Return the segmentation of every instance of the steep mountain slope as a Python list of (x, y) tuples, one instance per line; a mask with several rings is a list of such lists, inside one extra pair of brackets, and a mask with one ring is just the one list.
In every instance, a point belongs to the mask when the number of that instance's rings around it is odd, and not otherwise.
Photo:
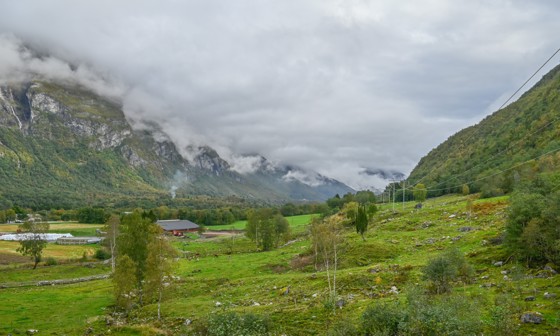
[[(560, 148), (560, 66), (557, 66), (542, 78), (538, 83), (515, 102), (487, 117), (478, 124), (463, 130), (452, 136), (420, 160), (408, 179), (408, 185), (423, 182), (434, 195), (459, 191), (462, 184), (467, 183), (473, 191), (487, 191), (497, 193), (510, 191), (519, 176), (531, 170), (541, 169), (544, 164), (550, 169), (558, 166), (559, 161), (558, 152)], [(539, 163), (529, 160), (539, 158)]]
[(126, 119), (119, 104), (98, 96), (87, 90), (67, 83), (55, 83), (43, 81), (34, 81), (27, 83), (0, 87), (0, 183), (2, 187), (0, 197), (0, 207), (15, 204), (37, 208), (72, 207), (88, 204), (109, 205), (130, 204), (135, 200), (145, 199), (162, 203), (174, 196), (186, 197), (190, 195), (235, 196), (267, 202), (300, 199), (325, 199), (335, 194), (351, 191), (349, 187), (339, 182), (325, 179), (326, 183), (311, 185), (283, 178), (281, 169), (275, 168), (251, 174), (239, 174), (210, 147), (197, 148), (192, 162), (182, 156), (178, 148), (157, 128), (141, 131), (133, 129)]

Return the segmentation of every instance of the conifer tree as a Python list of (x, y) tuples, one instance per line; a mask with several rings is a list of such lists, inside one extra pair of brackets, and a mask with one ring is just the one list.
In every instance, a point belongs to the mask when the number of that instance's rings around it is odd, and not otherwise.
[(368, 215), (366, 211), (365, 206), (359, 206), (356, 218), (356, 231), (361, 235), (363, 240), (365, 241), (365, 234), (367, 230), (368, 226)]

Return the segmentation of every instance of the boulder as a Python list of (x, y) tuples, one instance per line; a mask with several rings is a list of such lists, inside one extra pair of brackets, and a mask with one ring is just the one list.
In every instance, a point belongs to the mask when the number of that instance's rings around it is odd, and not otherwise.
[(554, 275), (558, 274), (558, 272), (549, 264), (548, 264), (543, 268), (546, 272), (547, 271)]
[(542, 314), (537, 312), (526, 312), (521, 315), (520, 319), (522, 323), (528, 323), (537, 324), (541, 324), (543, 321)]
[(341, 300), (337, 300), (335, 304), (337, 308), (338, 307), (339, 309), (343, 309), (341, 308), (346, 305), (346, 301), (343, 299), (339, 299)]
[(544, 298), (547, 299), (555, 299), (557, 296), (557, 294), (553, 293), (545, 292), (544, 294)]

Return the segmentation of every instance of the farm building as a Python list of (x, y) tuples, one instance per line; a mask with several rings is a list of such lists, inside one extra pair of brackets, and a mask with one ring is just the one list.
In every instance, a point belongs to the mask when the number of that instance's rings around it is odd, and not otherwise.
[(167, 233), (173, 234), (175, 236), (181, 236), (185, 233), (192, 232), (197, 232), (200, 226), (188, 220), (158, 220), (157, 223)]

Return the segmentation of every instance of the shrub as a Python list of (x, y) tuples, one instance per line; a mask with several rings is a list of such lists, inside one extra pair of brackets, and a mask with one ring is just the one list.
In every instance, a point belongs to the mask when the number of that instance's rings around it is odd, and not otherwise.
[(53, 266), (58, 264), (57, 260), (56, 259), (52, 257), (48, 257), (47, 259), (46, 257), (45, 264), (47, 266)]
[(349, 320), (345, 319), (343, 319), (334, 323), (331, 327), (327, 332), (326, 336), (357, 336), (358, 332), (356, 328), (353, 323)]
[(474, 272), (473, 268), (465, 259), (463, 254), (454, 248), (441, 255), (429, 260), (423, 271), (424, 275), (424, 279), (428, 280), (429, 284), (428, 288), (431, 293), (438, 294), (448, 293), (451, 289), (451, 282), (459, 279), (466, 283), (470, 282), (472, 276)]
[(487, 330), (489, 335), (504, 335), (504, 336), (517, 334), (518, 326), (518, 314), (521, 310), (513, 298), (510, 294), (500, 294), (495, 299), (494, 306), (490, 310), (489, 319), (487, 323)]
[(477, 335), (481, 334), (483, 327), (480, 317), (478, 306), (475, 302), (468, 302), (470, 301), (466, 296), (455, 295), (435, 298), (417, 294), (408, 296), (407, 318), (400, 326), (403, 335)]
[(257, 336), (269, 334), (271, 329), (269, 319), (252, 314), (240, 314), (233, 312), (229, 312), (211, 316), (208, 320), (208, 325), (207, 332), (209, 336)]
[(111, 258), (111, 253), (105, 249), (103, 248), (99, 248), (101, 249), (97, 249), (93, 257), (99, 260), (106, 260), (110, 258)]
[(406, 319), (406, 311), (397, 303), (391, 303), (389, 304), (377, 304), (367, 308), (362, 315), (361, 320), (361, 324), (362, 330), (365, 335), (398, 335), (399, 333), (400, 323)]

